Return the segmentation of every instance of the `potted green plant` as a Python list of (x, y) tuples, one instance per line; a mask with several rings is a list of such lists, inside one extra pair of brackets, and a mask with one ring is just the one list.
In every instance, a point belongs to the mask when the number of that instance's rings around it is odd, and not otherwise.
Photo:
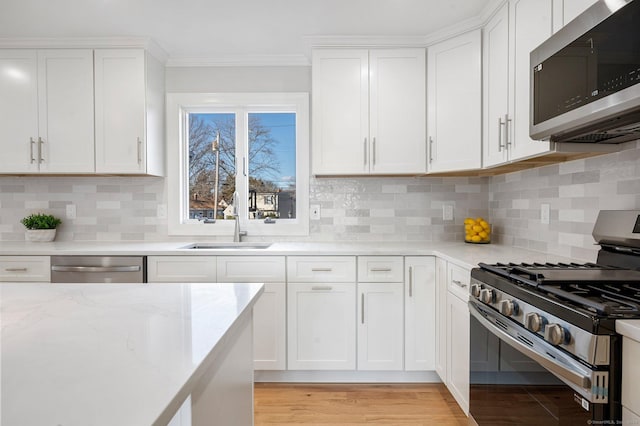
[(63, 222), (54, 216), (49, 214), (37, 213), (24, 217), (20, 222), (27, 228), (25, 236), (26, 241), (45, 242), (54, 240), (57, 226)]

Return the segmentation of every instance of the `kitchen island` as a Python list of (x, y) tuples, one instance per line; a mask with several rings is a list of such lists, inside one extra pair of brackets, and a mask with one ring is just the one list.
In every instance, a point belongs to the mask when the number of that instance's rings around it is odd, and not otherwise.
[(1, 365), (1, 388), (0, 423), (4, 426), (58, 425), (71, 426), (127, 425), (206, 424), (251, 425), (253, 418), (252, 307), (263, 290), (262, 284), (20, 284), (0, 284)]

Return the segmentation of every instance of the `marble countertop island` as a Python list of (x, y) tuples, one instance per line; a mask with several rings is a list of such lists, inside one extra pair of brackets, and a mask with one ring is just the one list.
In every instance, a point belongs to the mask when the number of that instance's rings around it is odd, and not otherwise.
[(250, 324), (252, 306), (264, 287), (260, 284), (182, 284), (160, 285), (138, 284), (29, 284), (0, 284), (1, 365), (0, 404), (0, 424), (7, 426), (53, 425), (57, 426), (140, 425), (166, 424), (221, 354), (233, 341), (241, 324)]

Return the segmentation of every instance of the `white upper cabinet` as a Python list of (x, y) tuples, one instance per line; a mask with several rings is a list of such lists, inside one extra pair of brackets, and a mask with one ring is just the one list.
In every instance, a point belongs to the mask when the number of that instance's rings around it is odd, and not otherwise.
[(89, 49), (5, 49), (0, 51), (0, 111), (2, 118), (0, 129), (0, 148), (4, 152), (0, 161), (0, 173), (94, 173), (93, 68), (93, 52)]
[[(556, 30), (570, 22), (599, 0), (555, 0), (555, 7), (559, 9), (556, 14), (554, 21), (557, 21), (557, 26)], [(561, 16), (557, 15), (561, 12)]]
[(313, 53), (312, 102), (313, 124), (313, 173), (321, 175), (407, 174), (425, 173), (426, 169), (425, 124), (425, 49), (315, 49)]
[(529, 53), (553, 33), (553, 0), (513, 0), (506, 3), (487, 24), (484, 29), (484, 94), (483, 166), (488, 167), (549, 152), (552, 147), (550, 142), (534, 141), (529, 136), (530, 82), (530, 64)]
[(163, 145), (164, 75), (163, 67), (142, 49), (96, 49), (95, 57), (96, 173), (114, 173), (164, 175)]
[(481, 90), (482, 86), (481, 75), (481, 30), (475, 30), (431, 46), (428, 50), (427, 90), (428, 94), (428, 113), (427, 126), (430, 149), (428, 172), (441, 172), (481, 168), (481, 115), (482, 111)]

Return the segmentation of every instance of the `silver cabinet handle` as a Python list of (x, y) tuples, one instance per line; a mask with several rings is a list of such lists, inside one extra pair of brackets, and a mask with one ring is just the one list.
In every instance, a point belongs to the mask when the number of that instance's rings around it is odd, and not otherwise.
[(138, 164), (142, 164), (142, 141), (140, 137), (137, 137), (137, 156)]
[(370, 268), (370, 271), (373, 272), (390, 272), (393, 270), (390, 268)]
[(40, 137), (38, 137), (38, 153), (39, 163), (43, 163), (44, 161), (44, 159), (42, 155), (42, 146), (44, 142), (42, 138)]
[(314, 272), (332, 272), (332, 268), (312, 268), (311, 271)]
[(513, 119), (509, 118), (508, 114), (505, 114), (505, 125), (506, 143), (507, 147), (510, 147), (512, 143), (510, 135), (511, 133), (511, 126), (512, 120)]
[(332, 287), (330, 286), (312, 286), (312, 290), (315, 291), (328, 291), (332, 290)]
[(5, 271), (8, 272), (27, 272), (28, 269), (25, 267), (23, 268), (5, 268)]
[(361, 323), (364, 324), (365, 322), (365, 296), (363, 292), (361, 295)]
[(247, 176), (247, 170), (246, 157), (243, 157), (243, 176)]
[(433, 150), (434, 142), (432, 137), (430, 135), (429, 140), (429, 163), (432, 163), (433, 161)]
[(505, 146), (503, 142), (503, 126), (506, 126), (506, 123), (502, 121), (502, 117), (498, 117), (498, 152), (502, 152), (502, 151), (505, 147)]
[(30, 162), (31, 164), (35, 163), (34, 153), (33, 146), (36, 142), (31, 136), (30, 141)]
[(367, 139), (365, 136), (364, 141), (364, 165), (368, 164), (367, 163)]
[(141, 267), (137, 265), (133, 266), (67, 266), (61, 266), (55, 265), (51, 267), (51, 271), (60, 272), (88, 272), (92, 273), (111, 272), (136, 272), (141, 270)]
[(375, 167), (376, 161), (376, 138), (374, 137), (372, 141), (372, 163)]
[(409, 269), (409, 297), (412, 297), (413, 277), (413, 267), (410, 266)]
[(463, 284), (461, 281), (457, 280), (452, 280), (453, 283), (462, 288), (467, 288), (467, 284)]

